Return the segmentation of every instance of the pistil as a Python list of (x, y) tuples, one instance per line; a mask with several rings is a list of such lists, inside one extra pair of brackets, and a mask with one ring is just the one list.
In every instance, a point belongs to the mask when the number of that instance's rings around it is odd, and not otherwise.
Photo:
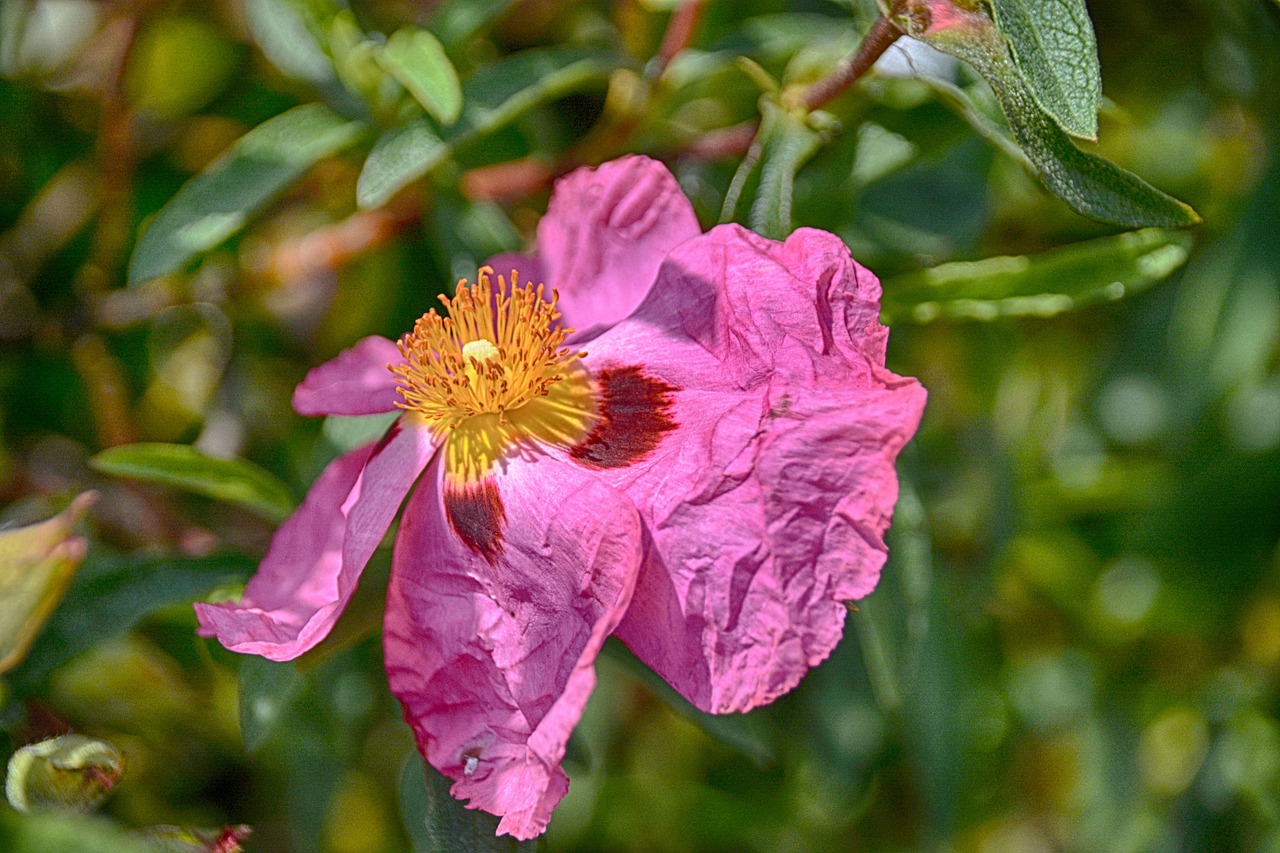
[(400, 407), (416, 414), (447, 438), (446, 469), (453, 477), (470, 483), (485, 475), (499, 458), (519, 444), (569, 444), (587, 434), (594, 421), (596, 406), (589, 378), (579, 361), (586, 353), (562, 345), (572, 330), (560, 326), (554, 290), (547, 300), (544, 285), (520, 285), (514, 270), (509, 283), (500, 275), (494, 287), (492, 268), (482, 267), (474, 285), (460, 280), (452, 297), (440, 296), (446, 315), (430, 310), (398, 344), (405, 361), (390, 368), (399, 378)]

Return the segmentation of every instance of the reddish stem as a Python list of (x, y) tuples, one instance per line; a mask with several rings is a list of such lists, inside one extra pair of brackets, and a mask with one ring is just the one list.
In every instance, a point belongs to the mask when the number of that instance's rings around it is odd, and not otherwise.
[(688, 47), (692, 42), (705, 7), (705, 0), (687, 0), (673, 12), (659, 50), (658, 61), (654, 76), (659, 77), (674, 57)]
[(819, 108), (840, 95), (869, 70), (890, 45), (906, 32), (886, 17), (881, 16), (875, 23), (854, 55), (845, 59), (829, 74), (809, 87), (804, 96), (804, 104), (807, 109), (812, 110)]

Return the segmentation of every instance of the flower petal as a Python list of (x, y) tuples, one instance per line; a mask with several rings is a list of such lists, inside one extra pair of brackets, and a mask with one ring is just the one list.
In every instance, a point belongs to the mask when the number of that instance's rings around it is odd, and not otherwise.
[(567, 324), (581, 331), (613, 323), (628, 315), (644, 298), (664, 257), (672, 248), (702, 233), (695, 215), (674, 177), (661, 163), (642, 156), (628, 156), (593, 168), (580, 168), (558, 181), (537, 232), (538, 256), (547, 286), (559, 292), (559, 306)]
[[(744, 711), (767, 703), (794, 687), (806, 671), (826, 657), (841, 637), (846, 601), (862, 597), (874, 588), (887, 553), (883, 540), (898, 493), (894, 459), (915, 430), (923, 408), (925, 392), (914, 382), (894, 388), (847, 392), (776, 385), (762, 401), (743, 399), (700, 424), (702, 431), (687, 430), (679, 436), (680, 470), (655, 466), (630, 488), (656, 543), (641, 574), (631, 609), (617, 633), (641, 658), (699, 707), (712, 712)], [(694, 476), (686, 490), (666, 493), (687, 474)]]
[(502, 816), (498, 830), (526, 840), (542, 832), (569, 783), (560, 766), (569, 737), (594, 686), (593, 663), (603, 643), (621, 619), (630, 599), (642, 550), (640, 521), (628, 499), (577, 467), (548, 455), (532, 459), (513, 459), (483, 487), (497, 508), (486, 512), (482, 529), (498, 523), (504, 532), (490, 550), (461, 535), (449, 513), (456, 512), (455, 496), (441, 490), (439, 464), (434, 465), (406, 509), (396, 545), (385, 622), (385, 656), (389, 680), (428, 762), (455, 781), (451, 792), (471, 806)]
[(653, 387), (665, 387), (663, 418), (668, 426), (651, 448), (618, 467), (600, 467), (596, 474), (630, 496), (654, 539), (629, 612), (617, 633), (637, 654), (699, 707), (715, 712), (741, 711), (772, 701), (827, 655), (841, 635), (845, 602), (872, 590), (886, 555), (883, 539), (898, 491), (893, 461), (918, 424), (926, 396), (917, 382), (890, 374), (883, 365), (886, 330), (878, 322), (879, 285), (834, 236), (802, 229), (784, 243), (771, 242), (735, 226), (725, 226), (684, 244), (670, 255), (644, 304), (590, 344), (587, 363), (598, 378), (630, 362)]
[(501, 275), (510, 283), (512, 271), (517, 273), (520, 284), (530, 284), (547, 283), (542, 264), (538, 256), (521, 253), (504, 253), (493, 257), (486, 262), (487, 266), (491, 267), (496, 275)]
[(293, 659), (317, 644), (327, 635), (350, 599), (362, 571), (388, 529), (405, 495), (435, 452), (436, 441), (428, 430), (403, 425), (398, 420), (381, 442), (342, 455), (324, 470), (297, 511), (278, 529), (257, 573), (248, 583), (241, 603), (195, 604), (202, 636), (215, 636), (231, 651), (256, 654), (278, 661)]
[(397, 381), (387, 365), (401, 363), (404, 359), (393, 341), (377, 336), (371, 336), (363, 339), (331, 360), (312, 369), (294, 391), (293, 408), (300, 414), (308, 416), (377, 414), (395, 411)]

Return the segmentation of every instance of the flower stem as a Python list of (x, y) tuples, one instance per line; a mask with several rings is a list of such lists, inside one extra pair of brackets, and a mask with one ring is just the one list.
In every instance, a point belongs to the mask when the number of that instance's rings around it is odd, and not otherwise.
[(652, 76), (656, 79), (676, 55), (689, 46), (695, 34), (705, 6), (704, 0), (687, 0), (673, 12), (667, 29), (664, 35)]
[(871, 68), (878, 58), (905, 32), (888, 18), (881, 15), (876, 21), (854, 55), (846, 58), (829, 74), (809, 87), (804, 96), (804, 104), (807, 109), (814, 110), (824, 105), (842, 93)]

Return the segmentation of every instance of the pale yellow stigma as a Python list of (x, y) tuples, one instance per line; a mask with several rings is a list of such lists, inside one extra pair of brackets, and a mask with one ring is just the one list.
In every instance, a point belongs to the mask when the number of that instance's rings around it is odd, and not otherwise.
[(490, 341), (484, 338), (465, 343), (462, 347), (462, 355), (467, 359), (483, 362), (492, 361), (500, 356), (499, 349)]
[(475, 285), (459, 280), (453, 297), (440, 296), (448, 316), (430, 310), (398, 344), (405, 361), (390, 368), (399, 378), (400, 407), (414, 413), (448, 439), (446, 466), (453, 475), (469, 481), (484, 475), (496, 460), (515, 445), (528, 440), (561, 444), (579, 439), (594, 419), (595, 404), (586, 372), (577, 361), (586, 353), (562, 346), (572, 330), (557, 326), (556, 293), (546, 300), (543, 285), (519, 285), (517, 273), (512, 271), (510, 287), (501, 275), (494, 287), (491, 267), (481, 267)]

